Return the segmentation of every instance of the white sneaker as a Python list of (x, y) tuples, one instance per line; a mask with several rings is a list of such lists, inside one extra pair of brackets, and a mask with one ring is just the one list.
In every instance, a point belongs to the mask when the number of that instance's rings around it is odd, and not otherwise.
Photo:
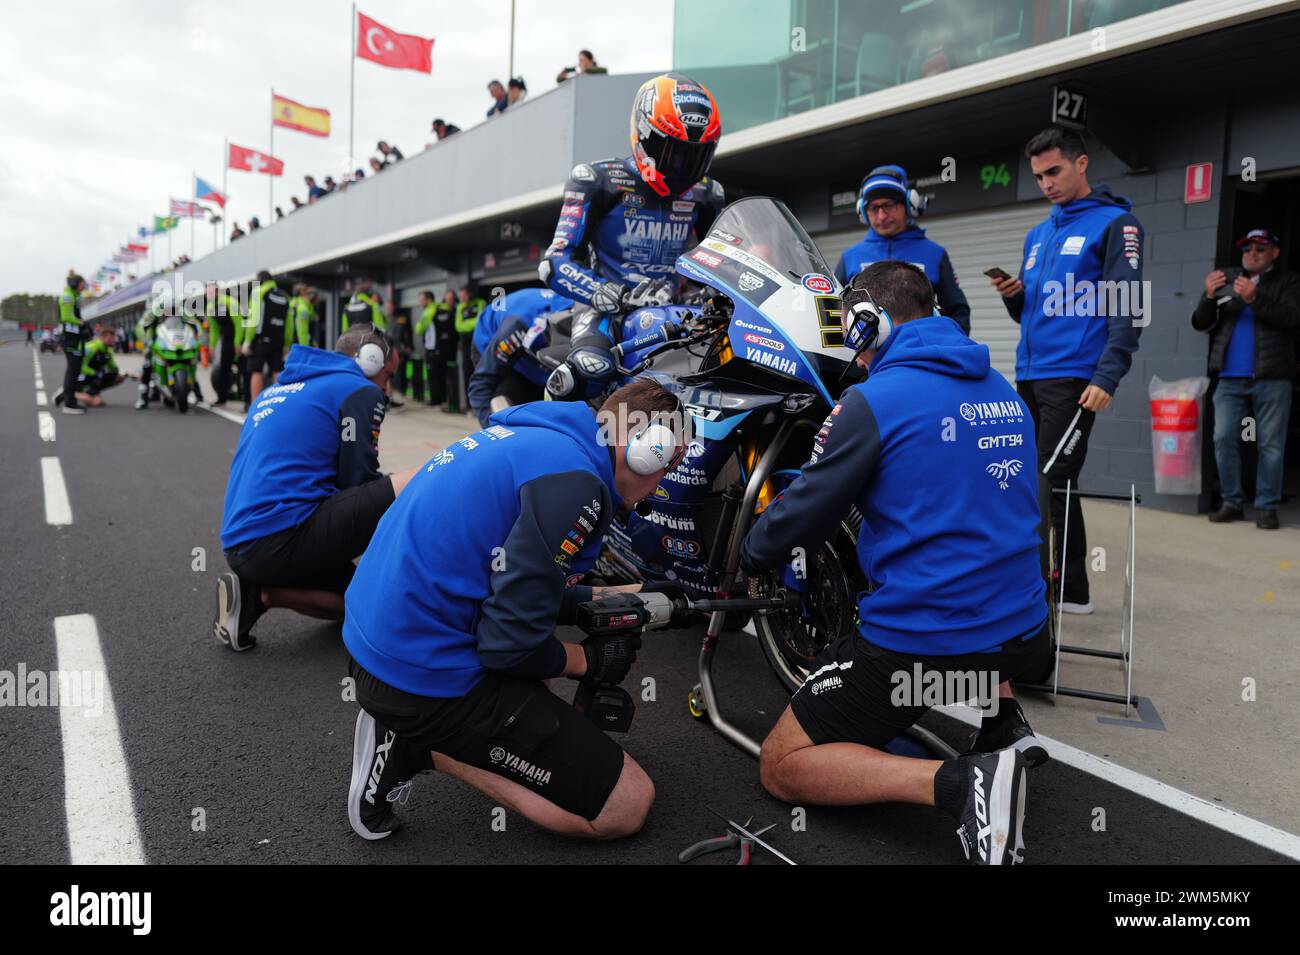
[(65, 405), (61, 409), (63, 414), (68, 415), (82, 415), (86, 414), (86, 409), (80, 406), (74, 407), (69, 407)]
[(1060, 610), (1065, 613), (1079, 615), (1088, 615), (1094, 613), (1094, 604), (1090, 601), (1081, 604), (1072, 602), (1060, 601), (1059, 606)]

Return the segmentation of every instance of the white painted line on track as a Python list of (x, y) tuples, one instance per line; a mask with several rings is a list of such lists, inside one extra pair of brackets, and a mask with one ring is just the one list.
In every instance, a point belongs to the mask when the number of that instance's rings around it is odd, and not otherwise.
[(53, 442), (56, 440), (56, 430), (55, 421), (52, 415), (48, 412), (44, 411), (38, 412), (38, 432), (42, 441)]
[(1202, 822), (1300, 862), (1300, 837), (1164, 783), (1062, 742), (1040, 735), (1052, 759), (1082, 771)]
[(144, 852), (136, 817), (129, 773), (121, 741), (120, 729), (94, 617), (88, 613), (54, 618), (58, 670), (64, 674), (91, 674), (101, 690), (96, 709), (59, 705), (64, 773), (64, 793), (70, 860), (73, 865), (100, 864), (145, 864)]
[(197, 407), (237, 424), (242, 426), (245, 420), (246, 415), (231, 412), (221, 408), (212, 407), (208, 402), (198, 402)]
[(47, 523), (56, 526), (64, 526), (72, 524), (73, 518), (59, 458), (55, 457), (42, 457), (41, 462), (44, 491), (45, 510)]
[(36, 402), (38, 406), (43, 407), (48, 405), (47, 397), (46, 393), (43, 389), (43, 385), (38, 379), (36, 394)]

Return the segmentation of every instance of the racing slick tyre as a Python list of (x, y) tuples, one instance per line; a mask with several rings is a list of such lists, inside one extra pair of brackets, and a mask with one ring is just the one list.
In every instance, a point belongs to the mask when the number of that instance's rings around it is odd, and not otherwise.
[(191, 383), (187, 371), (179, 368), (174, 374), (172, 393), (174, 395), (177, 409), (182, 415), (188, 411), (190, 396)]

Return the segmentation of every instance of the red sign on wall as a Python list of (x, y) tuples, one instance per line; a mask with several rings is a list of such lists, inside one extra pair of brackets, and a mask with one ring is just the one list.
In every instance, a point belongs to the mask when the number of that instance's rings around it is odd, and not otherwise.
[(1204, 202), (1209, 201), (1211, 197), (1211, 188), (1213, 163), (1207, 162), (1187, 165), (1184, 198), (1185, 204)]

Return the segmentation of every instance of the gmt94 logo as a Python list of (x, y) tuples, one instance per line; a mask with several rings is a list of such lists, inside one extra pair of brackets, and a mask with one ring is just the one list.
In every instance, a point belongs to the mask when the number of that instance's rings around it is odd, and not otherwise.
[(661, 538), (661, 543), (666, 553), (675, 557), (697, 558), (701, 553), (700, 543), (666, 535)]

